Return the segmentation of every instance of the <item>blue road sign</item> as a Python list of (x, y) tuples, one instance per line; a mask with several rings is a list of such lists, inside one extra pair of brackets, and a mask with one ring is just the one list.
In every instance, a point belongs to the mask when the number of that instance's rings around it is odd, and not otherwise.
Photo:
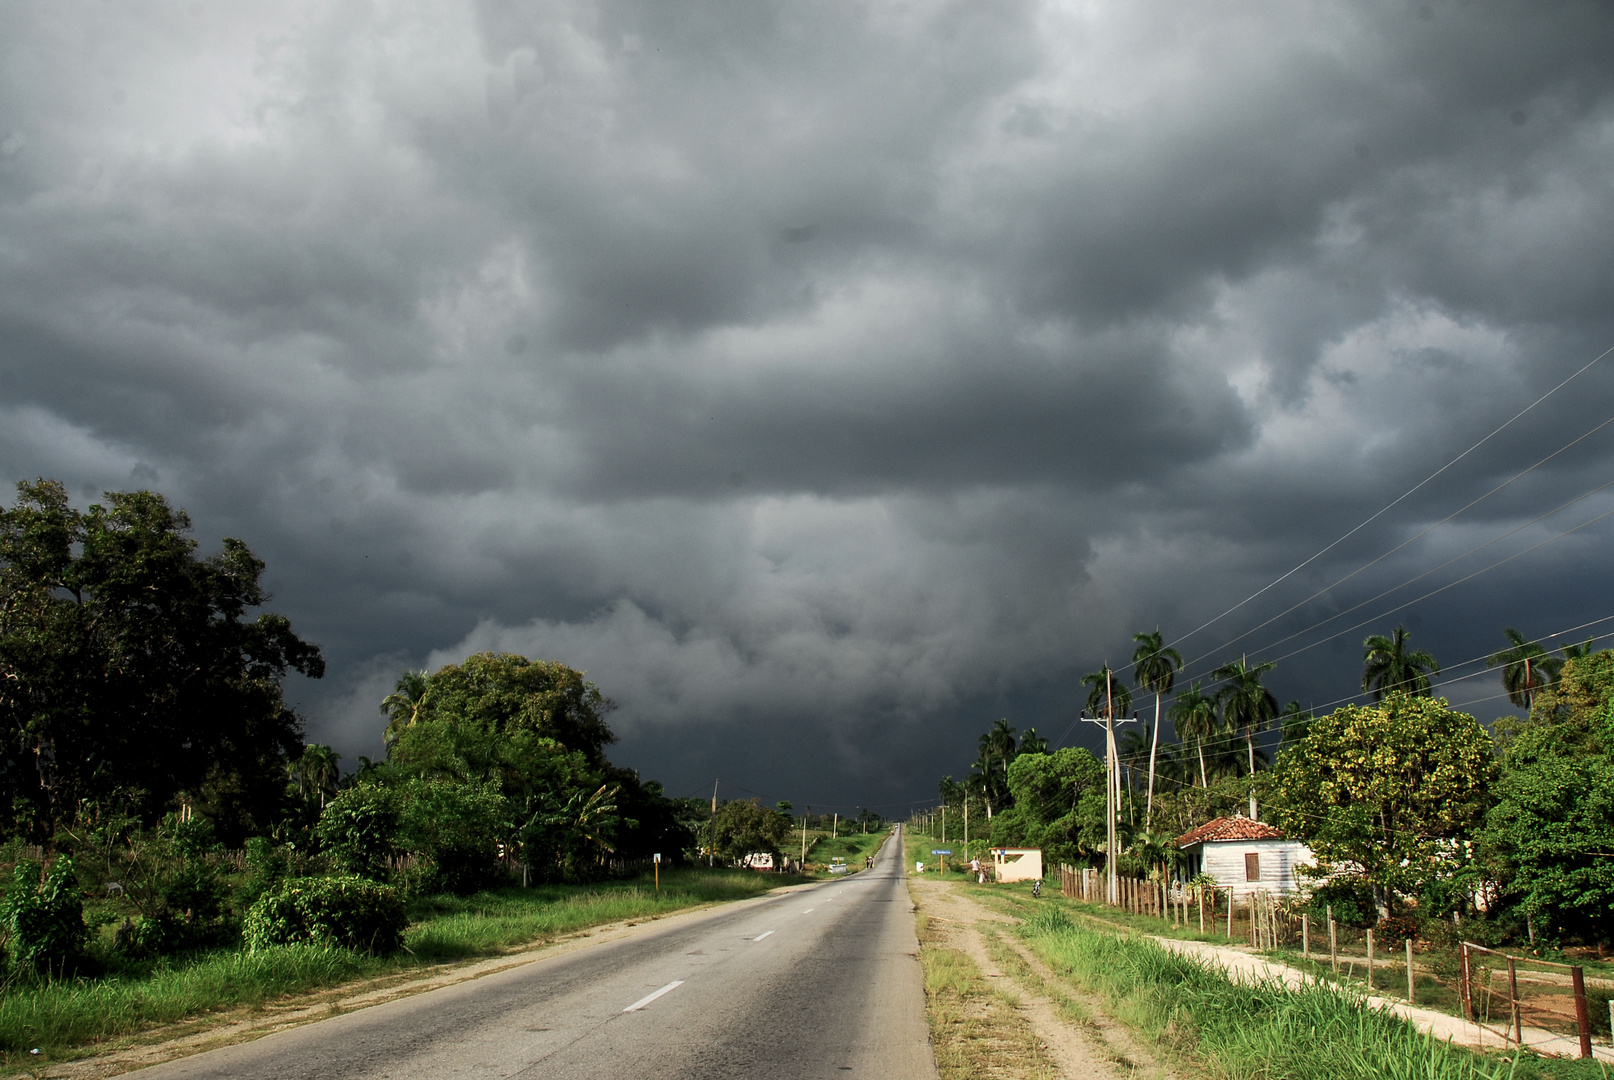
[(936, 855), (949, 855), (953, 853), (952, 849), (931, 849), (931, 854)]

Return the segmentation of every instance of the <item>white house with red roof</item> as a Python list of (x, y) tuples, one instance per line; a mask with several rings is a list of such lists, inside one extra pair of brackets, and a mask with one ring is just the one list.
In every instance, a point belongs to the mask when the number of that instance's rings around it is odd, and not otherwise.
[(1187, 879), (1203, 873), (1213, 878), (1219, 887), (1231, 889), (1236, 896), (1244, 897), (1257, 892), (1291, 894), (1299, 891), (1302, 881), (1296, 872), (1303, 866), (1315, 865), (1316, 860), (1308, 846), (1298, 841), (1286, 839), (1277, 827), (1241, 816), (1217, 818), (1190, 831), (1176, 839), (1176, 845), (1189, 859)]

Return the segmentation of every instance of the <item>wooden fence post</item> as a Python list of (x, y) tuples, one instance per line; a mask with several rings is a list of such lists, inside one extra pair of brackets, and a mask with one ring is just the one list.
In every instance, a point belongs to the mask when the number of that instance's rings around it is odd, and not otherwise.
[(1413, 939), (1409, 936), (1405, 942), (1408, 991), (1408, 1004), (1415, 1004), (1415, 982), (1413, 952)]
[(1463, 1003), (1465, 1018), (1471, 1022), (1476, 1019), (1472, 993), (1472, 974), (1469, 950), (1467, 943), (1460, 943), (1460, 990)]
[(1328, 930), (1331, 964), (1333, 972), (1337, 977), (1338, 971), (1337, 925), (1332, 916), (1330, 907), (1328, 921)]
[(1509, 979), (1510, 1011), (1515, 1031), (1515, 1039), (1516, 1045), (1522, 1046), (1522, 1012), (1519, 1000), (1516, 973), (1516, 966), (1514, 958), (1510, 955), (1508, 959)]
[(1367, 985), (1370, 991), (1374, 988), (1373, 978), (1374, 946), (1373, 931), (1369, 928), (1366, 932), (1366, 973)]
[(1307, 912), (1302, 912), (1301, 920), (1302, 924), (1303, 957), (1309, 961), (1309, 916)]
[(1226, 930), (1226, 937), (1231, 940), (1232, 932), (1234, 901), (1234, 892), (1232, 887), (1228, 888), (1228, 910)]
[(1580, 1055), (1583, 1059), (1593, 1057), (1590, 1024), (1586, 998), (1583, 970), (1580, 966), (1575, 966), (1570, 969), (1574, 994), (1577, 1029), (1579, 1035)]

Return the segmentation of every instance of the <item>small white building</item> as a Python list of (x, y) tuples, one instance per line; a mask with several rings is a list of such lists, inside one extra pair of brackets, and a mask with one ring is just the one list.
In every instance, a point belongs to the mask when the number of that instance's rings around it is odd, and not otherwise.
[(992, 850), (994, 862), (995, 879), (999, 882), (1026, 881), (1042, 880), (1043, 876), (1042, 849), (996, 848)]
[(1298, 841), (1285, 839), (1281, 831), (1274, 826), (1241, 816), (1217, 818), (1188, 832), (1177, 839), (1176, 846), (1190, 859), (1186, 879), (1205, 873), (1220, 887), (1231, 889), (1236, 897), (1243, 898), (1257, 892), (1289, 895), (1299, 891), (1300, 883), (1297, 872), (1303, 866), (1315, 865), (1316, 861), (1309, 847)]

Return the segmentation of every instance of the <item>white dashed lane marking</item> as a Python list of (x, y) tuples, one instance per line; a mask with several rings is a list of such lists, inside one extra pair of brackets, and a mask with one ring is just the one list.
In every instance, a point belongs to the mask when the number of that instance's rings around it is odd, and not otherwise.
[(675, 980), (626, 1007), (623, 1012), (638, 1011), (679, 986), (683, 984), (684, 980)]

